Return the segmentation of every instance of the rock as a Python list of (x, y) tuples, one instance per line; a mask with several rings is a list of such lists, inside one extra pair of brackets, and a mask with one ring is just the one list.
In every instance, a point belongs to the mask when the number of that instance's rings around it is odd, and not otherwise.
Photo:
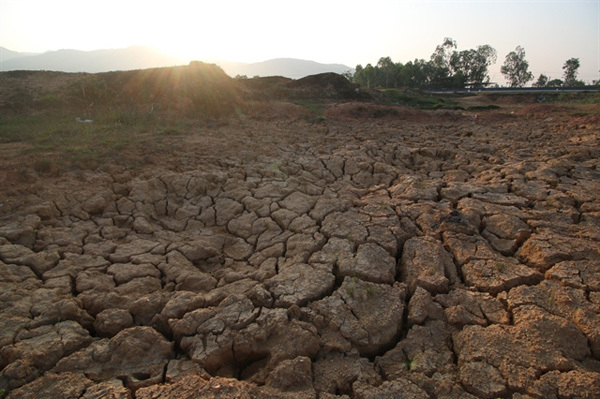
[(374, 366), (367, 359), (359, 357), (358, 354), (344, 354), (337, 352), (333, 352), (322, 358), (317, 360), (314, 364), (314, 386), (317, 391), (321, 392), (352, 394), (352, 383), (359, 381), (375, 385), (381, 382), (381, 377), (375, 370)]
[(275, 301), (274, 305), (278, 307), (282, 307), (286, 308), (292, 305), (305, 306), (308, 302), (319, 299), (323, 297), (332, 291), (335, 283), (335, 277), (331, 272), (318, 268), (314, 268), (306, 264), (299, 263), (287, 266), (281, 270), (277, 275), (265, 281), (264, 286), (271, 294)]
[(358, 399), (391, 399), (395, 398), (418, 399), (428, 399), (429, 395), (415, 384), (407, 379), (399, 379), (392, 381), (384, 381), (380, 386), (375, 386), (364, 384), (357, 384), (354, 388), (354, 397)]
[(510, 316), (501, 301), (489, 294), (458, 289), (444, 295), (437, 295), (434, 299), (444, 310), (448, 323), (457, 327), (462, 328), (466, 325), (472, 324), (484, 326), (491, 324), (509, 324), (510, 320)]
[(547, 280), (536, 286), (528, 287), (517, 287), (510, 291), (507, 299), (509, 308), (514, 311), (520, 307), (525, 305), (534, 304), (544, 309), (552, 314), (566, 319), (578, 327), (581, 332), (583, 332), (589, 341), (590, 347), (593, 353), (597, 358), (600, 354), (600, 319), (596, 307), (586, 299), (584, 291), (562, 286)]
[[(33, 399), (43, 397), (54, 397), (59, 391), (62, 398), (69, 399), (78, 399), (84, 397), (87, 399), (90, 396), (83, 396), (86, 392), (94, 383), (81, 373), (63, 373), (61, 374), (47, 373), (42, 377), (18, 389), (11, 391), (6, 399)], [(128, 398), (128, 396), (123, 396), (123, 398)]]
[(469, 262), (462, 266), (461, 270), (464, 276), (465, 284), (472, 286), (481, 291), (488, 292), (495, 295), (503, 291), (507, 291), (511, 288), (522, 285), (531, 285), (536, 284), (542, 281), (543, 277), (539, 272), (533, 269), (515, 262), (511, 259), (498, 257), (497, 259), (480, 260), (476, 260)]
[(21, 245), (32, 249), (36, 239), (36, 231), (40, 225), (41, 221), (40, 217), (36, 215), (28, 215), (16, 221), (1, 225), (0, 228), (0, 236), (5, 238), (12, 243), (16, 245)]
[(489, 398), (491, 399), (506, 394), (506, 383), (499, 371), (491, 365), (482, 361), (468, 363), (460, 369), (460, 380), (467, 391), (481, 398)]
[(354, 276), (362, 279), (366, 281), (377, 283), (393, 284), (395, 280), (396, 268), (396, 262), (394, 258), (390, 256), (388, 252), (376, 244), (370, 243), (366, 243), (358, 246), (356, 255), (352, 256), (345, 256), (343, 255), (338, 258), (338, 269), (337, 273), (339, 277), (350, 277)]
[(110, 200), (110, 195), (94, 195), (86, 200), (82, 204), (82, 209), (86, 212), (90, 214), (101, 214), (105, 209), (108, 205)]
[(299, 215), (308, 213), (313, 207), (316, 201), (312, 197), (299, 192), (293, 192), (281, 201), (280, 200), (280, 205), (284, 208), (295, 213), (295, 214)]
[(147, 386), (163, 382), (163, 375), (166, 364), (173, 356), (173, 344), (169, 342), (161, 335), (149, 327), (134, 327), (123, 330), (110, 339), (103, 339), (61, 360), (52, 371), (58, 373), (67, 372), (71, 370), (85, 370), (88, 378), (97, 382), (109, 380), (116, 377), (123, 378), (127, 388), (134, 390)]
[[(455, 349), (458, 355), (458, 363), (461, 370), (466, 366), (469, 371), (474, 367), (466, 365), (475, 361), (477, 367), (483, 358), (488, 365), (498, 370), (508, 389), (525, 392), (532, 387), (531, 380), (536, 378), (541, 370), (557, 370), (568, 371), (574, 367), (573, 360), (582, 359), (589, 353), (586, 339), (574, 325), (559, 317), (550, 315), (536, 306), (526, 305), (515, 319), (515, 326), (492, 325), (488, 327), (468, 326), (454, 337)], [(479, 385), (484, 386), (487, 382), (470, 381), (471, 386)], [(527, 344), (523, 345), (522, 337), (527, 337)]]
[(274, 368), (269, 375), (266, 381), (267, 386), (286, 392), (305, 391), (312, 391), (314, 396), (312, 365), (309, 358), (303, 356), (292, 359), (284, 360)]
[(39, 278), (45, 273), (55, 267), (60, 258), (59, 252), (54, 250), (35, 252), (24, 246), (13, 244), (11, 245), (0, 245), (0, 259), (7, 263), (11, 263), (28, 266)]
[(211, 378), (209, 374), (202, 368), (196, 363), (186, 358), (179, 359), (173, 359), (168, 363), (167, 368), (165, 382), (168, 383), (172, 383), (183, 379), (189, 376), (196, 376), (204, 378), (205, 380), (209, 380)]
[(549, 269), (555, 264), (561, 261), (570, 260), (572, 261), (593, 259), (596, 260), (600, 259), (600, 250), (589, 241), (572, 237), (568, 237), (553, 234), (547, 231), (539, 233), (534, 233), (523, 245), (517, 252), (517, 257), (525, 263), (530, 265), (543, 272)]
[(376, 359), (375, 363), (385, 380), (392, 380), (409, 377), (411, 374), (418, 373), (423, 376), (431, 377), (437, 373), (451, 373), (455, 371), (454, 356), (452, 348), (452, 340), (451, 331), (443, 321), (431, 321), (422, 326), (413, 326), (409, 331), (405, 339), (401, 340), (395, 347)]
[(441, 319), (443, 316), (443, 311), (440, 305), (434, 302), (430, 293), (421, 287), (417, 287), (408, 304), (408, 325), (421, 324), (428, 319)]
[(108, 275), (112, 275), (115, 281), (119, 285), (124, 284), (136, 278), (147, 277), (161, 278), (161, 274), (159, 270), (155, 268), (152, 264), (139, 264), (125, 263), (123, 264), (115, 263), (108, 267), (106, 272)]
[(132, 256), (138, 255), (150, 252), (158, 246), (158, 243), (148, 240), (142, 239), (138, 239), (126, 244), (118, 245), (113, 253), (109, 255), (110, 261), (114, 263), (126, 263), (130, 261)]
[(136, 391), (136, 399), (146, 399), (165, 398), (182, 399), (187, 398), (210, 399), (224, 399), (228, 398), (245, 399), (253, 399), (259, 397), (259, 389), (253, 384), (233, 379), (216, 377), (208, 380), (198, 376), (188, 376), (183, 379), (170, 384), (162, 384), (140, 389)]
[[(15, 336), (14, 344), (0, 348), (0, 355), (8, 363), (13, 363), (4, 369), (0, 375), (0, 381), (6, 381), (10, 389), (20, 386), (53, 367), (62, 358), (88, 345), (92, 340), (87, 331), (74, 321), (64, 321), (53, 325), (45, 325), (29, 330), (22, 330)], [(21, 376), (20, 370), (27, 370), (27, 374)]]
[(108, 381), (99, 383), (92, 386), (86, 389), (85, 393), (80, 399), (102, 399), (106, 398), (117, 399), (132, 399), (131, 391), (123, 386), (123, 382), (117, 379), (113, 379)]
[(94, 324), (94, 328), (99, 336), (111, 337), (119, 333), (120, 331), (133, 326), (133, 317), (129, 311), (122, 309), (106, 309), (96, 315), (96, 318)]
[(565, 261), (557, 263), (545, 273), (546, 279), (555, 281), (564, 286), (592, 291), (600, 291), (600, 261), (583, 260), (581, 261)]
[(347, 346), (356, 348), (364, 356), (372, 355), (393, 342), (402, 327), (402, 320), (404, 308), (405, 287), (398, 285), (391, 286), (366, 282), (359, 279), (345, 277), (341, 286), (330, 296), (310, 304), (310, 308), (324, 320), (318, 324), (323, 325), (321, 335), (328, 335), (332, 338), (332, 343), (324, 342), (325, 347), (330, 346), (351, 349)]
[(448, 292), (451, 283), (455, 283), (458, 279), (458, 277), (452, 257), (444, 248), (440, 242), (430, 237), (416, 237), (408, 240), (404, 245), (400, 266), (400, 273), (402, 280), (407, 283), (411, 294), (419, 286), (427, 290), (433, 294)]
[(364, 243), (368, 235), (368, 231), (363, 225), (361, 218), (358, 214), (349, 211), (343, 213), (335, 212), (326, 216), (322, 223), (322, 232), (327, 238), (335, 237), (349, 240), (356, 244)]

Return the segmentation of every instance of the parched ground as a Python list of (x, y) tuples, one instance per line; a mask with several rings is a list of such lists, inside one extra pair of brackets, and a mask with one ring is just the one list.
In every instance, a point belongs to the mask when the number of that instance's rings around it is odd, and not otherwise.
[(578, 116), (560, 107), (537, 105), (466, 114), (454, 111), (427, 112), (349, 103), (326, 108), (322, 124), (286, 119), (236, 121), (170, 137), (156, 146), (150, 133), (130, 155), (145, 162), (135, 170), (111, 164), (94, 171), (28, 167), (14, 143), (2, 147), (4, 185), (0, 198), (0, 384), (9, 398), (359, 398), (599, 398), (600, 394), (600, 128), (597, 106), (580, 107)]

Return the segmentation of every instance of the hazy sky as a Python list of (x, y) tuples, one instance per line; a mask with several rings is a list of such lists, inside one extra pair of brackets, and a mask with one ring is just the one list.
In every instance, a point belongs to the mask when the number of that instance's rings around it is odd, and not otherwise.
[(384, 0), (301, 0), (192, 1), (188, 0), (0, 0), (0, 45), (11, 50), (25, 52), (39, 52), (62, 49), (90, 50), (145, 45), (194, 59), (207, 60), (218, 58), (234, 61), (254, 62), (281, 57), (301, 58), (326, 63), (341, 63), (350, 66), (376, 64), (380, 57), (390, 56), (394, 62), (405, 62), (419, 58), (427, 59), (446, 36), (458, 41), (458, 50), (474, 48), (478, 45), (489, 44), (498, 51), (498, 62), (490, 69), (492, 81), (505, 83), (499, 70), (507, 53), (522, 45), (534, 76), (543, 73), (557, 79), (563, 76), (562, 66), (568, 58), (580, 58), (579, 78), (590, 82), (600, 76), (600, 0), (523, 1), (449, 0), (400, 1)]

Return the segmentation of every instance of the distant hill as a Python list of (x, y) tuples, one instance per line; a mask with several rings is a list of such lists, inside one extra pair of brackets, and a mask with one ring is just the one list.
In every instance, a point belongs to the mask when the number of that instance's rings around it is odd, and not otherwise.
[[(124, 70), (144, 69), (188, 64), (189, 60), (163, 54), (150, 48), (141, 46), (133, 46), (122, 49), (110, 49), (90, 51), (68, 50), (49, 51), (41, 54), (23, 53), (16, 52), (0, 47), (0, 71), (25, 70), (43, 70), (52, 71), (97, 73)], [(293, 79), (298, 79), (311, 75), (332, 72), (341, 74), (354, 69), (342, 64), (323, 64), (312, 61), (289, 58), (279, 58), (256, 63), (245, 63), (225, 61), (211, 61), (218, 65), (230, 76), (244, 75), (250, 78), (256, 76), (262, 77), (273, 76), (281, 76)]]
[(289, 58), (278, 58), (256, 63), (245, 63), (222, 61), (215, 61), (227, 74), (233, 77), (238, 75), (245, 76), (249, 78), (257, 76), (261, 77), (274, 76), (281, 76), (293, 79), (299, 79), (307, 76), (312, 75), (330, 72), (341, 74), (349, 71), (353, 72), (354, 69), (342, 64), (323, 64), (312, 61)]
[(23, 70), (41, 70), (71, 72), (86, 72), (93, 73), (123, 70), (145, 69), (156, 67), (180, 65), (186, 63), (185, 60), (163, 54), (147, 47), (133, 46), (123, 49), (111, 49), (90, 51), (66, 50), (50, 51), (42, 54), (30, 55), (14, 52), (3, 48), (0, 66), (0, 71)]
[(16, 58), (28, 56), (37, 55), (36, 53), (32, 53), (18, 52), (10, 50), (0, 46), (0, 64), (5, 61)]

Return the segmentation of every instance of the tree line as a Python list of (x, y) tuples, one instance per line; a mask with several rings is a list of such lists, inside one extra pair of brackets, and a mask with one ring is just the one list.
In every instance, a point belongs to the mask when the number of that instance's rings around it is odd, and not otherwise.
[[(393, 62), (390, 57), (382, 57), (375, 66), (368, 64), (364, 67), (357, 65), (354, 74), (346, 76), (354, 82), (368, 88), (380, 87), (385, 88), (479, 88), (491, 85), (488, 68), (497, 61), (497, 51), (489, 45), (481, 45), (473, 49), (458, 51), (456, 41), (450, 38), (445, 38), (442, 44), (438, 45), (428, 61), (421, 59), (415, 59), (404, 64)], [(517, 48), (506, 55), (501, 71), (511, 87), (522, 87), (534, 79), (533, 75), (529, 70), (529, 64), (525, 58), (525, 49), (518, 45)], [(532, 86), (541, 87), (582, 86), (586, 84), (577, 79), (577, 72), (580, 65), (578, 58), (571, 58), (565, 62), (563, 79), (551, 79), (545, 75), (541, 74)]]

